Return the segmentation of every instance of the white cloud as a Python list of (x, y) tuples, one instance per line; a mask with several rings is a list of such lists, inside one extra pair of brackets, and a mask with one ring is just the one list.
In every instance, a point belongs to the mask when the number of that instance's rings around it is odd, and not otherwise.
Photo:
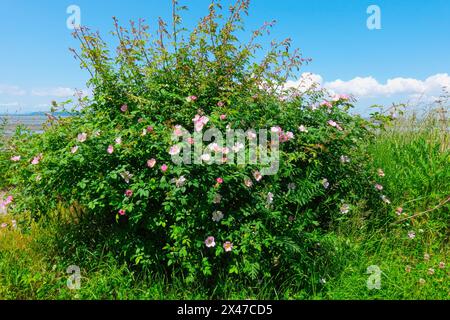
[(302, 74), (298, 80), (294, 81), (290, 80), (286, 82), (285, 88), (296, 88), (302, 92), (306, 92), (307, 91), (321, 86), (323, 79), (320, 75), (311, 73), (302, 73)]
[(17, 102), (1, 103), (0, 101), (0, 107), (15, 107), (19, 106), (19, 103)]
[(17, 96), (22, 96), (26, 94), (26, 91), (17, 86), (13, 86), (9, 85), (0, 84), (0, 94), (6, 95)]
[(32, 96), (38, 96), (43, 97), (47, 96), (52, 97), (70, 97), (74, 95), (76, 91), (73, 89), (65, 87), (57, 87), (53, 88), (36, 88), (31, 91)]
[(411, 78), (404, 78), (400, 77), (389, 79), (385, 83), (381, 83), (372, 77), (357, 77), (348, 81), (344, 81), (340, 79), (330, 82), (326, 82), (322, 85), (329, 90), (338, 93), (344, 93), (351, 94), (358, 98), (367, 98), (390, 97), (396, 95), (405, 95), (409, 97), (440, 95), (439, 94), (444, 86), (450, 88), (450, 76), (446, 73), (442, 73), (431, 76), (424, 80), (420, 80)]
[(422, 102), (431, 102), (436, 100), (442, 93), (444, 87), (450, 89), (450, 76), (446, 73), (441, 73), (433, 75), (423, 80), (399, 77), (389, 79), (384, 83), (380, 82), (372, 76), (362, 77), (357, 77), (346, 81), (339, 79), (332, 81), (325, 81), (321, 75), (310, 73), (303, 73), (298, 80), (294, 81), (291, 80), (286, 83), (286, 88), (290, 88), (294, 87), (303, 92), (316, 88), (324, 88), (333, 94), (349, 94), (358, 99), (377, 99), (384, 100), (388, 98), (402, 99), (404, 98), (411, 101)]

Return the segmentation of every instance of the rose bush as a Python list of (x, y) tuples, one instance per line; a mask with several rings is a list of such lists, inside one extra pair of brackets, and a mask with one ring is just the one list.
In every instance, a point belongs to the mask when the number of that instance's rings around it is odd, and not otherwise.
[[(250, 281), (271, 277), (296, 275), (301, 280), (307, 274), (322, 237), (335, 223), (351, 215), (354, 210), (376, 213), (383, 209), (382, 192), (374, 187), (377, 182), (370, 160), (362, 150), (371, 137), (369, 123), (360, 117), (350, 115), (351, 99), (346, 96), (328, 96), (326, 92), (316, 89), (287, 88), (286, 83), (306, 60), (297, 51), (291, 52), (289, 39), (273, 43), (261, 62), (257, 58), (262, 48), (256, 41), (269, 31), (274, 23), (267, 23), (244, 44), (236, 36), (243, 28), (243, 16), (247, 13), (248, 1), (239, 1), (223, 16), (220, 4), (211, 3), (208, 14), (190, 34), (181, 27), (180, 6), (175, 2), (172, 28), (160, 20), (156, 38), (152, 39), (143, 21), (132, 23), (128, 30), (114, 20), (117, 47), (114, 53), (98, 34), (81, 27), (74, 34), (81, 42), (81, 51), (72, 50), (83, 68), (91, 73), (92, 98), (80, 98), (77, 109), (68, 118), (50, 117), (44, 134), (31, 135), (21, 130), (11, 138), (1, 157), (1, 163), (9, 174), (3, 177), (16, 190), (14, 211), (31, 212), (37, 220), (62, 204), (83, 209), (83, 223), (100, 223), (100, 228), (108, 226), (108, 249), (121, 254), (134, 264), (150, 269), (183, 274), (189, 282), (219, 274), (235, 274)], [(224, 133), (232, 129), (266, 129), (278, 135), (280, 144), (279, 168), (275, 175), (263, 175), (259, 164), (175, 164), (171, 158), (181, 152), (173, 140), (184, 129), (190, 132), (200, 132), (214, 127)], [(235, 144), (215, 150), (224, 158), (242, 149), (248, 151), (245, 145)], [(246, 142), (258, 138), (250, 133)], [(187, 139), (183, 147), (193, 142)]]

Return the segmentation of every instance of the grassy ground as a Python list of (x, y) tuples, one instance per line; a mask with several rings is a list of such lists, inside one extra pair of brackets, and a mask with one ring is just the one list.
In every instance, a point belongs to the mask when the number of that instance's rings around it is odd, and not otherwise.
[[(399, 121), (391, 128), (379, 135), (375, 143), (369, 147), (369, 152), (373, 155), (376, 166), (384, 170), (385, 177), (380, 180), (388, 192), (394, 209), (392, 222), (386, 224), (384, 228), (371, 231), (366, 229), (364, 225), (344, 227), (340, 236), (355, 243), (355, 259), (349, 260), (342, 273), (330, 283), (326, 295), (328, 299), (450, 299), (450, 245), (449, 241), (450, 233), (450, 165), (448, 122), (441, 122), (438, 115), (430, 115), (430, 118), (420, 121)], [(366, 283), (369, 276), (366, 272), (369, 265), (378, 265), (381, 271), (381, 290), (368, 290)], [(395, 212), (397, 207), (403, 207), (401, 216)], [(414, 231), (414, 240), (407, 235)]]
[[(151, 275), (135, 272), (111, 255), (94, 253), (84, 248), (74, 250), (69, 258), (58, 253), (52, 244), (58, 236), (54, 228), (25, 221), (20, 222), (32, 224), (31, 231), (26, 234), (9, 227), (0, 229), (0, 299), (204, 299), (215, 298), (238, 299), (450, 299), (450, 169), (450, 163), (448, 122), (440, 122), (438, 117), (434, 116), (421, 121), (401, 120), (377, 136), (376, 142), (367, 147), (377, 167), (383, 169), (385, 176), (379, 178), (392, 204), (392, 212), (390, 216), (369, 219), (364, 213), (354, 213), (353, 217), (336, 228), (322, 245), (334, 248), (335, 255), (317, 262), (317, 266), (311, 266), (318, 272), (311, 280), (311, 286), (307, 289), (287, 283), (277, 287), (270, 283), (261, 284), (253, 288), (225, 281), (211, 292), (198, 285), (187, 288), (181, 279), (168, 280), (156, 275)], [(65, 271), (71, 261), (82, 268), (81, 290), (69, 290), (65, 284), (69, 275)], [(368, 274), (370, 265), (380, 275), (379, 288), (368, 289), (368, 284), (376, 284), (377, 274)], [(0, 222), (10, 223), (11, 216), (0, 216)], [(403, 211), (399, 216), (396, 212), (396, 207), (402, 207)]]

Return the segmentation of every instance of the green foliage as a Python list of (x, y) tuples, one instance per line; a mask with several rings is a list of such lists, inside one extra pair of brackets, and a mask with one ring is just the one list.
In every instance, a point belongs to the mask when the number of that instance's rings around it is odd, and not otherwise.
[[(435, 112), (423, 120), (402, 117), (392, 123), (392, 127), (379, 133), (367, 149), (377, 166), (386, 173), (378, 182), (387, 187), (393, 206), (387, 215), (376, 217), (378, 227), (373, 226), (373, 216), (369, 218), (362, 205), (353, 209), (351, 214), (326, 230), (317, 228), (317, 243), (308, 249), (310, 263), (307, 265), (298, 260), (290, 266), (279, 266), (279, 273), (264, 281), (231, 281), (227, 272), (216, 274), (216, 282), (212, 286), (200, 281), (187, 286), (181, 274), (166, 276), (162, 273), (146, 272), (124, 265), (120, 255), (113, 254), (121, 242), (117, 240), (121, 229), (124, 239), (129, 231), (119, 223), (107, 223), (108, 216), (95, 215), (75, 207), (68, 209), (60, 205), (54, 210), (48, 210), (38, 223), (30, 223), (28, 215), (22, 212), (17, 216), (19, 229), (4, 228), (0, 230), (0, 299), (396, 299), (449, 299), (450, 290), (448, 278), (450, 264), (448, 234), (449, 203), (439, 205), (448, 193), (448, 179), (441, 169), (446, 167), (449, 153), (447, 123), (436, 122)], [(66, 268), (73, 264), (81, 267), (81, 290), (73, 291), (68, 289)], [(367, 289), (367, 267), (377, 265), (381, 271), (381, 289)], [(288, 238), (280, 239), (280, 246), (286, 247), (286, 251), (296, 255), (304, 249), (303, 245)], [(424, 176), (421, 165), (424, 161), (433, 167)], [(431, 186), (431, 191), (415, 198), (425, 186)], [(397, 174), (399, 162), (410, 169)], [(395, 211), (396, 206), (403, 206), (403, 214), (399, 216)], [(10, 222), (11, 216), (0, 217), (0, 222)], [(406, 234), (413, 229), (416, 238), (410, 239)], [(404, 130), (405, 126), (421, 129), (416, 131)], [(416, 150), (415, 157), (409, 157), (411, 150)], [(441, 129), (437, 135), (435, 130), (438, 123)], [(420, 145), (423, 140), (427, 141), (427, 146)], [(302, 281), (298, 281), (300, 274), (304, 275)], [(292, 275), (293, 268), (299, 271)], [(438, 148), (440, 152), (429, 152)]]

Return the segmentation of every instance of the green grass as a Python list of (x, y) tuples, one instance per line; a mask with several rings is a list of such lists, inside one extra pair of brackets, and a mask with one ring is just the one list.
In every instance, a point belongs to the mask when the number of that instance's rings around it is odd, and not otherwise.
[[(74, 247), (64, 253), (58, 246), (61, 216), (51, 222), (31, 223), (31, 228), (26, 234), (6, 228), (0, 230), (0, 299), (222, 299), (450, 299), (450, 169), (450, 163), (448, 122), (440, 120), (439, 115), (431, 113), (426, 119), (420, 120), (408, 118), (401, 119), (379, 134), (367, 150), (373, 157), (375, 165), (386, 173), (378, 182), (384, 186), (384, 192), (392, 202), (392, 211), (387, 217), (372, 217), (368, 212), (352, 212), (351, 218), (341, 222), (325, 239), (320, 245), (323, 251), (330, 254), (318, 255), (315, 265), (311, 266), (313, 273), (308, 287), (301, 288), (293, 281), (282, 283), (260, 283), (250, 286), (224, 278), (219, 281), (220, 285), (212, 288), (199, 284), (186, 286), (183, 279), (137, 271), (121, 262), (119, 258), (105, 250), (92, 249), (88, 246)], [(65, 271), (70, 264), (79, 265), (82, 270), (81, 290), (69, 290), (66, 285), (68, 275)], [(370, 290), (367, 286), (368, 275), (367, 267), (377, 265), (381, 271), (381, 288)], [(394, 210), (398, 207), (403, 207), (403, 214), (399, 217)], [(410, 239), (407, 234), (415, 231), (415, 239)], [(21, 224), (30, 224), (26, 218), (22, 217)], [(12, 218), (7, 217), (0, 217), (0, 223)], [(446, 267), (440, 268), (439, 263), (444, 263)], [(434, 269), (434, 274), (430, 274), (430, 268)]]
[[(385, 226), (376, 230), (368, 230), (364, 225), (343, 227), (340, 236), (355, 243), (356, 252), (355, 259), (349, 260), (342, 273), (328, 285), (326, 297), (333, 299), (450, 299), (450, 245), (449, 240), (450, 222), (450, 163), (448, 122), (440, 120), (440, 114), (431, 113), (424, 120), (401, 119), (378, 135), (376, 141), (369, 148), (376, 166), (385, 172), (385, 177), (380, 177), (380, 183), (385, 187), (394, 209), (391, 216), (381, 220), (387, 222)], [(369, 276), (366, 272), (369, 265), (376, 265), (380, 267), (382, 274), (380, 290), (368, 290), (366, 283)], [(403, 207), (403, 215), (399, 216), (394, 212), (397, 207)], [(413, 239), (409, 239), (408, 234), (412, 230), (417, 236)], [(446, 264), (444, 269), (439, 268), (440, 261)], [(428, 274), (430, 267), (436, 272), (432, 275)], [(429, 260), (424, 259), (425, 254), (431, 255)], [(411, 272), (406, 272), (407, 266), (411, 267)], [(426, 280), (424, 284), (419, 283), (420, 279)]]

